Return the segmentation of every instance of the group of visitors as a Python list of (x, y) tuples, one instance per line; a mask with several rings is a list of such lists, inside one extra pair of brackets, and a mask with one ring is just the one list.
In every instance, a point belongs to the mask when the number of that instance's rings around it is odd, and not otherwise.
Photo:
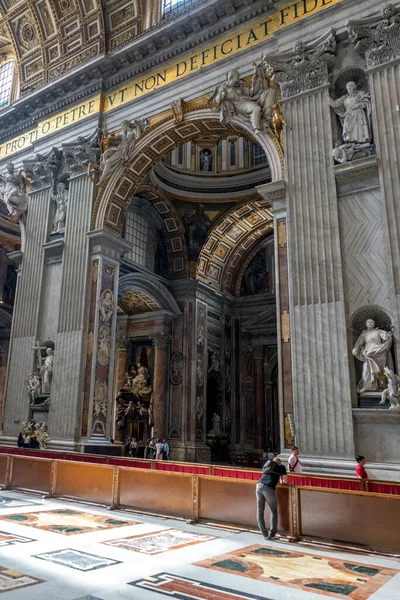
[[(258, 526), (265, 540), (272, 540), (276, 537), (278, 522), (278, 508), (276, 490), (277, 484), (286, 482), (287, 475), (287, 471), (280, 459), (272, 453), (268, 453), (266, 461), (262, 469), (262, 475), (256, 486), (257, 514), (257, 520)], [(299, 456), (299, 447), (293, 446), (292, 451), (288, 459), (288, 467), (289, 473), (302, 473), (302, 465)], [(359, 479), (368, 479), (368, 475), (365, 469), (365, 457), (359, 454), (356, 458), (357, 462), (356, 475)], [(270, 527), (268, 532), (265, 522), (264, 513), (266, 502), (270, 510)]]
[(154, 460), (167, 460), (170, 452), (170, 448), (166, 439), (156, 438), (147, 439), (146, 444), (142, 442), (138, 442), (137, 438), (133, 437), (128, 439), (125, 444), (125, 456), (128, 456), (132, 458), (142, 458)]

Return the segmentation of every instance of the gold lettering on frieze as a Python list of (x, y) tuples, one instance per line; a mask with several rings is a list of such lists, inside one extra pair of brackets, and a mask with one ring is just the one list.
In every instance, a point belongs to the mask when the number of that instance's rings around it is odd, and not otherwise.
[(284, 220), (279, 221), (278, 229), (278, 244), (281, 248), (285, 246), (287, 242), (286, 233), (286, 224)]
[(287, 310), (283, 310), (281, 314), (281, 335), (282, 341), (286, 343), (289, 342), (290, 338), (290, 318), (289, 313)]
[[(100, 94), (48, 119), (44, 121), (39, 122), (35, 128), (23, 134), (0, 145), (0, 160), (24, 149), (30, 146), (43, 137), (69, 126), (95, 113), (111, 111), (144, 95), (217, 63), (227, 57), (256, 46), (268, 39), (276, 32), (288, 26), (339, 3), (344, 0), (292, 0), (278, 9), (272, 10), (262, 19), (248, 27), (235, 30), (212, 45), (204, 45), (193, 53), (186, 55), (171, 63), (131, 81), (121, 87), (103, 95)], [(175, 107), (174, 114), (175, 119), (179, 122), (183, 119), (184, 105)]]

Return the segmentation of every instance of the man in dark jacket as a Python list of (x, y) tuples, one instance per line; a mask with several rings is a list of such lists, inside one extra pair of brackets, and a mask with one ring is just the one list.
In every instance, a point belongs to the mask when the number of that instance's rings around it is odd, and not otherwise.
[[(286, 469), (277, 456), (271, 461), (267, 461), (262, 470), (262, 475), (256, 487), (257, 511), (257, 520), (258, 526), (264, 538), (270, 540), (274, 539), (277, 531), (278, 519), (278, 509), (276, 493), (276, 487), (278, 483), (286, 478)], [(267, 531), (264, 518), (265, 502), (269, 506), (271, 515), (270, 520), (270, 532)]]

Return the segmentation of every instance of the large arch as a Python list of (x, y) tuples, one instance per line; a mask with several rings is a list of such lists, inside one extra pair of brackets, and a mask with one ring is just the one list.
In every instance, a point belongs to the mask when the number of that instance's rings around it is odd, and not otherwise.
[(161, 310), (167, 311), (171, 316), (176, 317), (182, 314), (175, 299), (165, 286), (150, 276), (144, 273), (131, 273), (121, 277), (119, 281), (119, 287), (118, 294), (120, 307), (124, 310), (124, 302), (134, 305), (138, 310), (138, 312), (151, 312)]
[[(247, 137), (254, 137), (249, 123), (242, 119), (236, 118), (228, 125), (221, 123), (205, 102), (203, 106), (185, 114), (184, 122), (175, 123), (171, 110), (164, 119), (155, 123), (148, 128), (135, 147), (133, 156), (129, 165), (125, 167), (121, 165), (113, 174), (103, 189), (99, 191), (94, 207), (92, 223), (93, 229), (110, 229), (118, 233), (121, 232), (126, 212), (132, 198), (145, 177), (156, 163), (175, 148), (202, 135), (222, 135), (237, 134)], [(283, 177), (283, 154), (278, 141), (269, 130), (268, 132), (257, 136), (256, 141), (264, 148), (271, 171), (271, 181), (280, 181)]]
[(271, 213), (255, 199), (247, 200), (231, 208), (228, 212), (224, 213), (212, 228), (200, 253), (197, 268), (197, 278), (208, 283), (214, 289), (234, 295), (236, 277), (244, 260), (252, 249), (259, 241), (270, 233), (273, 227), (273, 218)]

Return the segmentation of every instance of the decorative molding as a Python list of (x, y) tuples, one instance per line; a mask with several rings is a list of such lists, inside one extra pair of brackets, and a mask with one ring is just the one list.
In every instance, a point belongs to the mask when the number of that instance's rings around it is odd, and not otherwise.
[(388, 4), (382, 9), (380, 17), (376, 15), (361, 19), (349, 20), (346, 24), (349, 31), (349, 37), (353, 42), (357, 51), (366, 58), (367, 66), (370, 68), (379, 66), (387, 62), (400, 58), (400, 6), (393, 4)]
[(152, 342), (154, 347), (157, 348), (166, 348), (171, 340), (172, 339), (170, 335), (165, 333), (156, 333), (151, 335)]
[(89, 239), (91, 252), (93, 254), (103, 254), (115, 259), (118, 260), (127, 252), (131, 250), (131, 244), (121, 238), (108, 230), (101, 229), (88, 232), (87, 235)]
[(96, 164), (99, 162), (100, 154), (100, 140), (101, 130), (97, 127), (94, 132), (87, 137), (79, 136), (75, 142), (62, 145), (65, 162), (72, 174), (79, 175), (87, 172), (88, 168), (91, 163)]
[(334, 166), (334, 172), (336, 181), (338, 196), (342, 196), (345, 194), (368, 189), (379, 188), (379, 176), (377, 158), (374, 156), (373, 156)]
[(283, 99), (287, 99), (302, 93), (311, 91), (318, 87), (328, 84), (328, 67), (334, 64), (336, 59), (335, 53), (336, 49), (335, 30), (331, 29), (312, 42), (308, 43), (298, 42), (294, 47), (292, 52), (266, 56), (265, 61), (269, 68), (273, 81), (279, 83)]

